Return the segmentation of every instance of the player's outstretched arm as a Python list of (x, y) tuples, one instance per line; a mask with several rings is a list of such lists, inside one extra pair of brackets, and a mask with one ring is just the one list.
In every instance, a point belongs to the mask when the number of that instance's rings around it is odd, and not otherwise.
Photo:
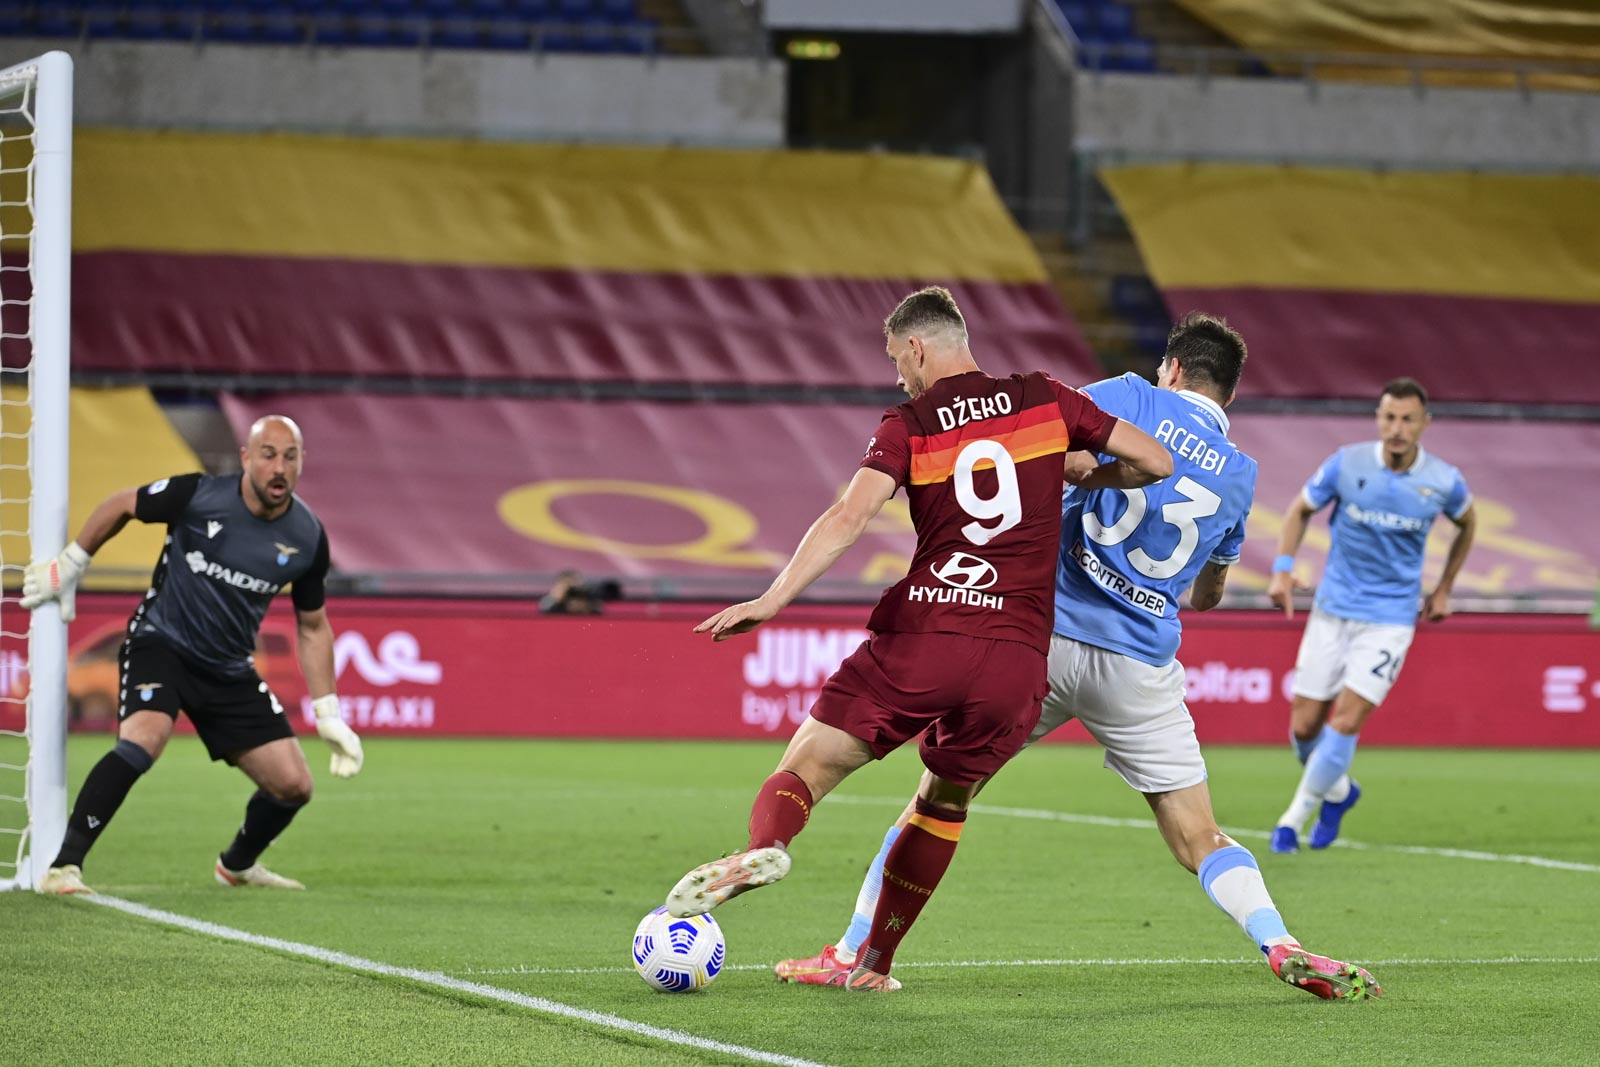
[(346, 778), (354, 776), (362, 767), (364, 756), (360, 740), (351, 727), (342, 720), (338, 698), (335, 692), (334, 634), (324, 608), (297, 611), (297, 651), (301, 669), (309, 691), (314, 697), (312, 704), (319, 736), (329, 743), (332, 752), (329, 770), (337, 777)]
[(96, 551), (119, 532), (135, 514), (136, 487), (115, 492), (95, 507), (74, 539), (56, 557), (31, 564), (25, 569), (21, 605), (31, 610), (53, 601), (59, 601), (62, 620), (70, 623), (75, 617), (76, 588)]
[(800, 542), (791, 559), (764, 594), (755, 600), (733, 605), (706, 619), (695, 627), (695, 633), (710, 632), (716, 642), (752, 630), (778, 613), (827, 570), (850, 547), (858, 540), (868, 524), (897, 490), (898, 484), (892, 477), (872, 468), (860, 468), (856, 473), (843, 495), (815, 521)]
[(1311, 517), (1316, 510), (1301, 492), (1297, 494), (1284, 513), (1277, 556), (1268, 588), (1268, 596), (1272, 603), (1284, 611), (1286, 618), (1292, 618), (1294, 612), (1293, 595), (1298, 587), (1293, 575), (1293, 558), (1307, 531)]
[(1064, 470), (1066, 480), (1084, 489), (1130, 489), (1145, 486), (1170, 476), (1173, 471), (1172, 455), (1167, 449), (1147, 433), (1127, 420), (1119, 420), (1113, 428), (1103, 451), (1115, 457), (1113, 462), (1101, 464), (1085, 471), (1081, 461), (1067, 463)]
[(1439, 622), (1448, 618), (1452, 612), (1450, 600), (1454, 582), (1466, 558), (1474, 539), (1476, 523), (1475, 508), (1469, 505), (1466, 511), (1453, 520), (1458, 529), (1448, 552), (1446, 562), (1439, 581), (1424, 603), (1422, 613), (1428, 621)]

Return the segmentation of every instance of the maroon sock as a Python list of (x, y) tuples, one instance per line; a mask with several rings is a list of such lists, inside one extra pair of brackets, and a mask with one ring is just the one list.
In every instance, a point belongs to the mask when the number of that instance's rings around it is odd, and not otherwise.
[(868, 941), (858, 955), (857, 965), (884, 974), (888, 973), (896, 950), (948, 868), (955, 852), (966, 815), (965, 811), (934, 806), (918, 798), (916, 812), (898, 837), (885, 859), (881, 889)]
[(786, 848), (807, 823), (813, 802), (812, 795), (805, 782), (792, 772), (778, 771), (765, 781), (757, 794), (750, 816), (748, 850), (773, 846)]

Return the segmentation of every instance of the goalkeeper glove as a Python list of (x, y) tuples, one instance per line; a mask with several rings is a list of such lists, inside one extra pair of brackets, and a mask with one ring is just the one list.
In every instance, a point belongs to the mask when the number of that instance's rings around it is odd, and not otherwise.
[(70, 623), (75, 617), (75, 604), (76, 588), (91, 559), (88, 553), (75, 542), (70, 542), (56, 558), (29, 564), (25, 569), (20, 605), (31, 610), (51, 601), (59, 601), (61, 621)]
[(364, 757), (360, 740), (354, 731), (341, 719), (338, 695), (330, 694), (313, 700), (312, 704), (319, 736), (328, 742), (332, 750), (330, 765), (331, 773), (338, 777), (347, 778), (354, 776), (362, 767)]

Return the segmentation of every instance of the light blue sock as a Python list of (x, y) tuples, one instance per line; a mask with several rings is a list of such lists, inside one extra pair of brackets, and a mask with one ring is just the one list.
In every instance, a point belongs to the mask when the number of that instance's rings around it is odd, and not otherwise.
[(869, 934), (881, 887), (883, 868), (887, 855), (901, 832), (900, 826), (892, 826), (885, 834), (882, 846), (867, 870), (856, 904), (854, 914), (846, 932), (837, 946), (850, 954), (856, 953)]
[(1291, 732), (1290, 739), (1299, 762), (1304, 765), (1317, 746), (1319, 738), (1315, 737), (1308, 740), (1302, 740)]
[(1310, 793), (1320, 797), (1329, 792), (1350, 767), (1359, 735), (1346, 735), (1335, 730), (1330, 726), (1324, 726), (1317, 740), (1315, 749), (1307, 760), (1303, 786)]
[(1199, 865), (1198, 876), (1202, 887), (1213, 902), (1231, 917), (1265, 953), (1274, 944), (1293, 941), (1266, 888), (1254, 856), (1241, 845), (1229, 845), (1210, 853)]

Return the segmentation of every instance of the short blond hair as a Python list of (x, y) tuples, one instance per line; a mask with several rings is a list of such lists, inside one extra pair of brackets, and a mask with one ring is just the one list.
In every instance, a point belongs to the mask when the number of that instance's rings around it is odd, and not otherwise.
[(929, 286), (913, 293), (903, 299), (883, 323), (886, 336), (903, 337), (953, 329), (965, 341), (967, 334), (965, 320), (952, 294), (945, 287)]

